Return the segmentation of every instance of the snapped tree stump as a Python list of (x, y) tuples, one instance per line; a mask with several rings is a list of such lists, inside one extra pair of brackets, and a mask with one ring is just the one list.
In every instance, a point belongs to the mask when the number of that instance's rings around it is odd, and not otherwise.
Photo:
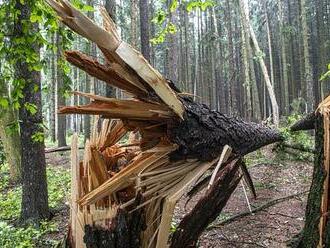
[[(211, 110), (205, 105), (194, 102), (191, 98), (182, 96), (177, 88), (149, 64), (140, 53), (121, 40), (111, 19), (102, 8), (104, 28), (98, 26), (76, 9), (66, 0), (47, 0), (48, 4), (55, 10), (63, 23), (79, 34), (93, 42), (100, 48), (106, 60), (104, 64), (78, 51), (66, 51), (64, 55), (67, 61), (85, 71), (90, 75), (127, 92), (133, 98), (125, 100), (114, 99), (81, 92), (73, 93), (91, 99), (88, 105), (63, 107), (59, 110), (59, 114), (88, 114), (102, 117), (103, 122), (100, 130), (95, 126), (90, 139), (86, 142), (83, 162), (78, 160), (77, 137), (72, 141), (72, 189), (70, 239), (72, 247), (165, 247), (172, 242), (173, 247), (194, 246), (200, 234), (205, 228), (219, 213), (225, 205), (241, 178), (241, 167), (245, 178), (250, 181), (247, 170), (242, 164), (241, 157), (263, 146), (281, 140), (280, 132), (261, 125), (242, 121)], [(219, 165), (214, 173), (214, 179), (206, 193), (190, 214), (185, 217), (170, 241), (169, 235), (175, 204), (191, 185), (198, 183), (200, 189), (206, 186), (202, 177), (216, 166), (225, 145), (231, 146), (233, 155), (227, 154)], [(130, 138), (127, 146), (120, 145), (122, 138), (132, 132), (140, 134), (140, 139)], [(180, 240), (185, 240), (180, 246)]]

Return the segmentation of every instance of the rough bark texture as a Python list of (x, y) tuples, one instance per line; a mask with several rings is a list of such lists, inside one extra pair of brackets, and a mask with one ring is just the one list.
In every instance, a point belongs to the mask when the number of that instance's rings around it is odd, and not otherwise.
[[(29, 220), (36, 221), (48, 218), (49, 216), (47, 186), (45, 161), (44, 148), (44, 143), (33, 141), (32, 136), (38, 132), (43, 132), (42, 127), (41, 89), (40, 72), (30, 71), (27, 64), (23, 61), (18, 61), (15, 66), (15, 74), (16, 78), (20, 79), (24, 78), (26, 82), (25, 86), (23, 90), (24, 96), (21, 100), (21, 106), (24, 106), (24, 103), (34, 103), (37, 107), (37, 111), (33, 116), (26, 108), (22, 107), (19, 112), (21, 133), (22, 157), (22, 205), (21, 216), (22, 220)], [(16, 9), (21, 11), (15, 26), (15, 34), (17, 38), (24, 37), (23, 27), (23, 23), (30, 19), (30, 7), (28, 3), (22, 4), (22, 1), (16, 1)], [(31, 32), (38, 33), (38, 25), (34, 24)], [(39, 54), (39, 48), (35, 46), (35, 52)], [(37, 85), (39, 90), (35, 91), (35, 85)]]
[[(57, 63), (57, 77), (56, 75), (57, 81), (57, 107), (62, 107), (66, 104), (64, 96), (64, 75), (63, 70), (60, 64), (61, 63)], [(57, 133), (58, 147), (62, 147), (67, 145), (66, 142), (66, 116), (60, 115), (58, 116), (57, 117)], [(62, 44), (62, 39), (58, 31), (56, 36), (57, 50), (57, 60), (61, 60), (62, 54), (62, 48), (61, 50)]]
[[(12, 125), (18, 121), (17, 110), (15, 110), (11, 103), (6, 107), (0, 107), (0, 139), (2, 143), (3, 147), (3, 151), (5, 155), (5, 158), (9, 166), (10, 172), (10, 179), (13, 181), (19, 181), (21, 178), (21, 166), (20, 159), (21, 157), (20, 150), (21, 152), (19, 128), (11, 128)], [(0, 97), (9, 98), (9, 92), (6, 84), (2, 80), (0, 83)], [(1, 69), (0, 72), (1, 75)]]
[(300, 120), (293, 124), (290, 128), (291, 131), (297, 131), (306, 130), (310, 130), (315, 128), (315, 123), (317, 116), (316, 118), (315, 112), (312, 112), (308, 114)]
[(237, 118), (227, 116), (216, 111), (210, 110), (206, 105), (194, 102), (191, 98), (181, 98), (186, 108), (186, 112), (185, 121), (175, 125), (169, 129), (169, 136), (173, 143), (179, 144), (179, 149), (172, 154), (172, 159), (177, 160), (187, 158), (197, 158), (203, 161), (209, 161), (217, 158), (226, 144), (232, 147), (236, 154), (243, 155), (256, 150), (261, 147), (282, 140), (280, 133), (273, 129), (259, 124), (246, 122)]
[[(85, 226), (85, 232), (84, 241), (87, 248), (107, 248), (111, 247), (122, 248), (135, 248), (140, 247), (140, 233), (146, 228), (145, 224), (145, 220), (144, 213), (142, 208), (139, 209), (130, 214), (123, 210), (118, 210), (116, 218), (112, 222), (110, 227), (108, 230), (101, 228), (97, 227)], [(136, 205), (142, 204), (142, 198), (139, 194), (136, 199)]]
[(178, 248), (195, 247), (199, 237), (209, 224), (216, 219), (240, 181), (240, 178), (238, 170), (240, 161), (236, 159), (223, 167), (218, 173), (215, 181), (212, 187), (207, 191), (205, 195), (197, 204), (192, 211), (183, 218), (173, 235), (170, 247), (173, 248)]
[[(315, 145), (316, 153), (314, 163), (314, 168), (312, 184), (310, 190), (307, 203), (306, 212), (305, 216), (306, 216), (305, 226), (302, 233), (302, 238), (298, 246), (300, 248), (306, 248), (317, 247), (319, 240), (319, 233), (320, 211), (321, 201), (323, 189), (323, 183), (325, 175), (324, 173), (323, 164), (324, 153), (323, 152), (323, 134), (324, 134), (322, 118), (318, 116), (316, 124)], [(328, 231), (326, 236), (329, 237), (329, 224), (328, 227)]]
[(150, 46), (149, 39), (150, 41), (149, 28), (149, 15), (148, 4), (148, 0), (140, 0), (140, 26), (141, 46), (141, 51), (145, 59), (147, 59), (149, 62), (150, 60)]

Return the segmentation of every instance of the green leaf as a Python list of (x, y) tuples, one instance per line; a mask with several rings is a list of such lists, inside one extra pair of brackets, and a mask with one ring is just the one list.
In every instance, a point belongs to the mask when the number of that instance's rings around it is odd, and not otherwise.
[(161, 10), (159, 10), (156, 14), (154, 18), (153, 17), (152, 22), (156, 24), (161, 25), (166, 19), (167, 13), (166, 15), (165, 11)]
[(92, 6), (86, 5), (84, 5), (82, 9), (82, 11), (89, 12), (94, 12), (95, 10)]
[(176, 27), (173, 23), (169, 23), (167, 28), (167, 32), (171, 34), (175, 34), (177, 32), (177, 28)]
[(173, 12), (177, 9), (178, 5), (178, 0), (172, 0), (170, 7), (170, 12)]
[(7, 107), (8, 109), (9, 103), (8, 99), (4, 98), (0, 98), (0, 105), (1, 107), (6, 109)]
[(25, 103), (24, 106), (27, 111), (30, 112), (31, 115), (35, 115), (36, 114), (38, 109), (36, 105), (31, 103)]
[(44, 133), (42, 132), (37, 132), (33, 134), (32, 137), (31, 137), (34, 142), (43, 142), (44, 140)]

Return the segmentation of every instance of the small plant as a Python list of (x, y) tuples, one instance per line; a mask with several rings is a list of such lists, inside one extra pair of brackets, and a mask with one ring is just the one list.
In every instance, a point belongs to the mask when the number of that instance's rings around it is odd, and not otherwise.
[[(56, 223), (52, 222), (43, 222), (37, 227), (32, 226), (24, 227), (17, 227), (11, 224), (14, 220), (18, 220), (21, 208), (21, 201), (22, 187), (19, 185), (9, 185), (9, 166), (3, 163), (0, 167), (0, 247), (9, 248), (17, 247), (18, 248), (43, 247), (55, 247), (58, 242), (53, 240), (45, 239), (43, 235), (59, 231)], [(55, 168), (51, 167), (47, 169), (49, 200), (50, 208), (56, 208), (65, 201), (70, 187), (70, 174), (68, 170), (60, 168)]]

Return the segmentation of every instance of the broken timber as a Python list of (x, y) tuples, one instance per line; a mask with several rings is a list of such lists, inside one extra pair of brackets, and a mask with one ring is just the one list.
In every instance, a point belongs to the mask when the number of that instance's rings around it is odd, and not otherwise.
[[(200, 181), (206, 172), (213, 170), (225, 145), (231, 146), (233, 154), (225, 158), (217, 167), (213, 175), (212, 183), (204, 196), (191, 212), (183, 219), (172, 239), (172, 247), (180, 247), (194, 245), (202, 231), (219, 213), (236, 187), (241, 177), (240, 168), (243, 168), (244, 177), (251, 181), (247, 171), (241, 160), (242, 156), (263, 146), (281, 140), (279, 132), (258, 124), (245, 122), (236, 118), (232, 118), (210, 109), (206, 106), (195, 102), (190, 97), (182, 97), (177, 88), (149, 64), (138, 51), (120, 39), (113, 22), (103, 9), (101, 11), (104, 22), (104, 28), (98, 26), (76, 9), (66, 0), (47, 0), (48, 4), (55, 10), (63, 23), (79, 34), (93, 42), (100, 48), (106, 60), (104, 64), (78, 51), (66, 51), (64, 55), (67, 61), (85, 71), (90, 75), (127, 92), (133, 98), (126, 100), (112, 99), (87, 93), (77, 92), (73, 93), (91, 99), (88, 105), (63, 107), (59, 110), (59, 114), (87, 114), (104, 117), (100, 131), (95, 124), (90, 140), (86, 142), (83, 161), (78, 161), (77, 137), (73, 139), (72, 156), (72, 188), (70, 238), (72, 247), (167, 247), (169, 240), (169, 235), (174, 208), (176, 203), (189, 187)], [(139, 133), (139, 138), (130, 138), (127, 146), (121, 146), (120, 141), (129, 133)], [(180, 246), (180, 239), (184, 241)]]

